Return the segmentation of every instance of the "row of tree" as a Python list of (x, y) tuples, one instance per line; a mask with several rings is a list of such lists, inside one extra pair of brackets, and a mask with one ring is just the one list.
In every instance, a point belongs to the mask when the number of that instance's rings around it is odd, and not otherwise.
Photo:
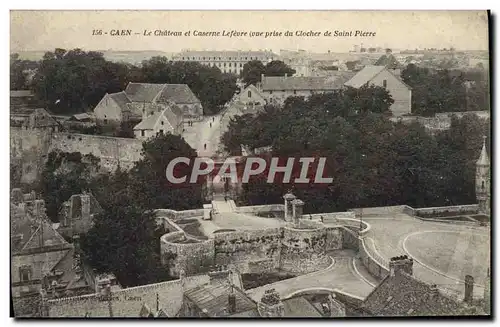
[(327, 157), (324, 176), (333, 178), (331, 185), (308, 185), (300, 187), (291, 183), (266, 183), (264, 174), (250, 179), (248, 184), (243, 185), (242, 202), (251, 205), (281, 203), (283, 194), (292, 187), (298, 195), (305, 202), (305, 212), (310, 213), (341, 211), (349, 208), (406, 204), (417, 207), (454, 205), (475, 203), (475, 164), (481, 148), (483, 135), (490, 135), (489, 123), (478, 118), (474, 115), (452, 120), (451, 129), (431, 136), (418, 122), (410, 125), (391, 122), (385, 113), (390, 102), (384, 99), (388, 96), (383, 89), (374, 88), (371, 93), (377, 93), (372, 104), (361, 101), (360, 107), (365, 110), (355, 110), (357, 97), (351, 97), (348, 92), (343, 92), (314, 96), (307, 100), (300, 98), (289, 98), (282, 108), (268, 108), (256, 116), (248, 115), (235, 118), (230, 122), (229, 129), (221, 138), (228, 151), (237, 152), (240, 143), (250, 148), (272, 146), (272, 157)]
[(479, 111), (489, 110), (490, 106), (489, 104), (490, 92), (487, 72), (480, 70), (465, 72), (457, 70), (436, 70), (428, 68), (421, 68), (413, 64), (409, 64), (402, 72), (401, 76), (404, 82), (412, 88), (412, 113), (417, 115), (430, 116), (442, 112)]

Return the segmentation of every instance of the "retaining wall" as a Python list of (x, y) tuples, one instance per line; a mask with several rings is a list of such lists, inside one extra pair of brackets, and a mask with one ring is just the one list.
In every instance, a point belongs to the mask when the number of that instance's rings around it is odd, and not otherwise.
[(364, 239), (360, 237), (359, 242), (359, 255), (366, 269), (375, 277), (380, 280), (384, 279), (389, 273), (389, 269), (386, 265), (382, 263), (382, 259), (380, 258), (375, 259), (373, 255), (368, 250)]

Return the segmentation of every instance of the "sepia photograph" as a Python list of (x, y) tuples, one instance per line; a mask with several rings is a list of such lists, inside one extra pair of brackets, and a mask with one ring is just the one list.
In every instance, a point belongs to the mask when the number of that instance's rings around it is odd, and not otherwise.
[(10, 301), (12, 318), (35, 318), (270, 319), (304, 318), (341, 319), (402, 318), (492, 319), (491, 143), (491, 13), (487, 11), (433, 11), (151, 10), (10, 10)]

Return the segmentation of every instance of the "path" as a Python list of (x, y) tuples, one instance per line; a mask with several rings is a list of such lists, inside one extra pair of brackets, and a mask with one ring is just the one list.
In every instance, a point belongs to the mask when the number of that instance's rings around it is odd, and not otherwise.
[(274, 288), (283, 299), (291, 296), (298, 292), (317, 289), (333, 290), (365, 299), (375, 287), (360, 276), (353, 264), (353, 260), (355, 257), (355, 251), (342, 251), (341, 254), (331, 252), (334, 263), (326, 269), (270, 284), (250, 290), (246, 292), (254, 301), (259, 301), (266, 290)]

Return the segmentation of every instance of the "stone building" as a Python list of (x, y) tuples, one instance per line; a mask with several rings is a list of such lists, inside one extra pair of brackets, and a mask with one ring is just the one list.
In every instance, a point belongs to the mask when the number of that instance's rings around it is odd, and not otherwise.
[(192, 61), (197, 62), (212, 67), (217, 67), (224, 73), (230, 73), (238, 75), (242, 72), (244, 64), (250, 61), (258, 60), (265, 64), (271, 61), (278, 59), (278, 56), (270, 51), (194, 51), (186, 50), (179, 53), (173, 57), (172, 61), (183, 61), (187, 62)]
[(45, 214), (44, 200), (37, 200), (35, 194), (25, 195), (18, 189), (13, 189), (11, 201), (11, 248), (12, 252), (11, 269), (11, 280), (14, 309), (17, 316), (38, 316), (40, 308), (38, 304), (39, 295), (42, 290), (46, 292), (45, 297), (52, 298), (91, 293), (93, 292), (84, 276), (78, 245), (70, 244), (58, 233), (52, 227)]
[(441, 315), (456, 315), (461, 308), (461, 304), (450, 298), (442, 294), (435, 285), (428, 284), (418, 279), (413, 276), (413, 259), (405, 256), (391, 258), (390, 264), (390, 273), (368, 296), (362, 303), (361, 308), (367, 316), (418, 316)]
[(399, 116), (411, 113), (411, 107), (412, 91), (410, 87), (404, 83), (398, 75), (398, 71), (388, 69), (384, 66), (375, 66), (367, 65), (349, 80), (344, 85), (358, 89), (366, 85), (373, 85), (385, 88), (391, 95), (394, 101), (390, 108), (394, 116)]
[(261, 83), (258, 84), (259, 91), (267, 98), (270, 103), (282, 104), (289, 96), (299, 96), (308, 97), (314, 94), (329, 93), (342, 88), (344, 84), (348, 79), (346, 75), (340, 74), (336, 76), (322, 77), (282, 76), (266, 76), (262, 75), (261, 79)]
[(179, 112), (179, 108), (173, 104), (172, 109), (170, 107), (166, 107), (162, 110), (155, 113), (151, 115), (145, 115), (142, 121), (134, 127), (134, 134), (135, 138), (140, 139), (145, 139), (153, 137), (159, 133), (162, 134), (169, 134), (180, 135), (183, 131), (183, 124), (182, 115), (174, 113), (175, 108), (178, 113)]
[(67, 237), (71, 237), (74, 235), (85, 233), (91, 228), (94, 216), (102, 211), (101, 206), (92, 194), (83, 193), (85, 194), (80, 194), (72, 195), (68, 201), (64, 202), (59, 214), (59, 224), (57, 230), (60, 234)]
[(139, 83), (129, 83), (123, 92), (111, 94), (106, 94), (94, 109), (94, 114), (97, 121), (104, 123), (120, 123), (124, 121), (139, 121), (143, 120), (145, 115), (150, 116), (167, 108), (174, 104), (180, 108), (180, 113), (184, 119), (197, 120), (201, 119), (203, 115), (203, 109), (200, 101), (186, 84), (161, 84)]
[(490, 205), (491, 193), (490, 182), (491, 178), (490, 171), (490, 163), (486, 148), (486, 136), (484, 136), (483, 144), (481, 152), (479, 157), (476, 163), (476, 196), (479, 204), (479, 208), (480, 212), (490, 214)]

